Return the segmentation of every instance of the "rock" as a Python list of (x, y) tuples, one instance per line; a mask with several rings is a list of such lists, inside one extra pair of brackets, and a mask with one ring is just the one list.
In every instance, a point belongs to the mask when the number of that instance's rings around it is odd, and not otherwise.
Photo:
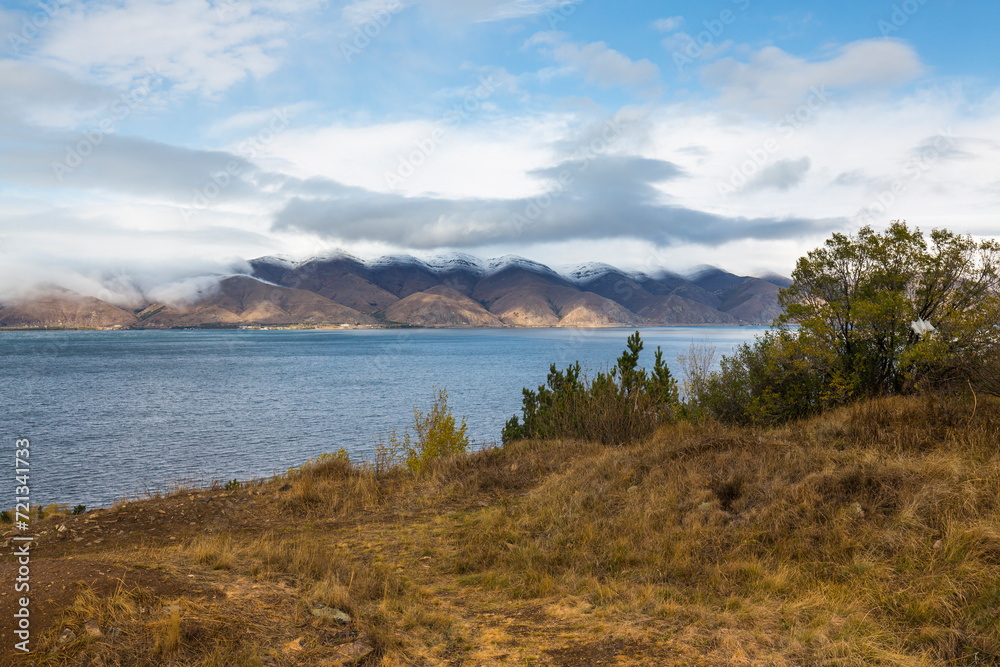
[(335, 622), (346, 625), (352, 621), (350, 615), (340, 609), (327, 607), (323, 605), (319, 605), (312, 609), (312, 614), (317, 617), (335, 621)]
[(292, 654), (300, 652), (304, 649), (303, 645), (304, 637), (300, 637), (296, 639), (283, 645), (282, 649), (285, 653)]
[(639, 487), (636, 485), (631, 485), (627, 490), (628, 493), (634, 493), (638, 491)]
[(84, 626), (84, 630), (86, 634), (92, 637), (98, 638), (102, 636), (103, 634), (98, 624), (95, 621), (91, 620), (86, 622)]
[(76, 640), (77, 636), (70, 628), (65, 628), (58, 638), (57, 643), (57, 648), (61, 648)]
[(935, 551), (939, 551), (943, 549), (943, 540), (939, 539), (933, 544), (933, 548)]
[(290, 490), (293, 486), (289, 483), (287, 483), (278, 489), (279, 492), (284, 492)]
[(361, 659), (371, 653), (374, 649), (369, 637), (363, 635), (350, 644), (346, 644), (336, 647), (334, 657), (344, 661), (353, 661)]
[(57, 530), (59, 533), (63, 533), (67, 531), (67, 528), (65, 524), (61, 525), (60, 525)]

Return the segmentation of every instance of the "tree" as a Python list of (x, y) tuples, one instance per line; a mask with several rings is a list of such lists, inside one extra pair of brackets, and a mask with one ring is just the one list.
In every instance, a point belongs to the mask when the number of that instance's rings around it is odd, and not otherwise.
[(1000, 394), (1000, 244), (992, 240), (980, 241), (945, 230), (933, 230), (928, 241), (918, 229), (910, 229), (905, 222), (895, 221), (881, 234), (866, 226), (855, 235), (835, 234), (824, 245), (798, 260), (791, 285), (778, 294), (785, 313), (772, 331), (721, 359), (720, 369), (702, 382), (694, 410), (730, 422), (763, 425), (775, 424), (864, 397), (913, 392), (922, 389), (971, 389)]
[(552, 363), (545, 385), (539, 386), (537, 390), (523, 389), (522, 421), (515, 415), (506, 424), (501, 434), (504, 444), (526, 438), (549, 439), (563, 437), (591, 439), (607, 444), (622, 444), (645, 437), (660, 424), (673, 419), (678, 400), (676, 383), (663, 360), (662, 350), (657, 346), (652, 373), (638, 366), (639, 356), (644, 346), (637, 331), (627, 340), (627, 347), (609, 372), (599, 372), (592, 379), (582, 378), (579, 361), (560, 372)]
[(792, 276), (793, 284), (781, 292), (778, 298), (785, 311), (781, 326), (797, 321), (805, 338), (832, 352), (835, 363), (827, 370), (828, 380), (846, 386), (852, 395), (880, 395), (904, 392), (920, 381), (941, 384), (987, 380), (982, 366), (995, 359), (998, 349), (998, 289), (1000, 285), (1000, 244), (993, 240), (977, 241), (940, 228), (931, 231), (929, 243), (918, 229), (910, 229), (905, 222), (894, 221), (883, 234), (864, 226), (855, 237), (837, 233), (822, 246), (799, 259)]

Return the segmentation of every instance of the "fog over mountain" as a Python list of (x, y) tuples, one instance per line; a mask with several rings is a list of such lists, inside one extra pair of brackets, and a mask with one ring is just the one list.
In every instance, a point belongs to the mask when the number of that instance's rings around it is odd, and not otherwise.
[(103, 299), (52, 284), (0, 299), (0, 328), (157, 328), (303, 325), (461, 327), (561, 327), (770, 324), (780, 313), (776, 295), (789, 280), (776, 275), (740, 276), (715, 267), (701, 267), (686, 277), (665, 269), (650, 273), (630, 272), (604, 263), (590, 263), (560, 271), (513, 254), (486, 260), (457, 252), (423, 260), (407, 255), (394, 255), (366, 261), (341, 251), (301, 261), (268, 255), (248, 261), (243, 274), (175, 280), (170, 286), (144, 290), (132, 284), (125, 300)]

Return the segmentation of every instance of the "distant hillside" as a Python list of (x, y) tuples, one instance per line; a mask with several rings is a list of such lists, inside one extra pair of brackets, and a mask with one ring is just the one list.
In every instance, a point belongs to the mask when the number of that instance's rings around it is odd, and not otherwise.
[(651, 273), (631, 273), (606, 264), (587, 264), (563, 273), (521, 257), (509, 256), (486, 261), (458, 253), (425, 260), (407, 256), (393, 256), (367, 262), (342, 252), (299, 262), (277, 257), (262, 257), (249, 261), (253, 276), (230, 276), (184, 305), (148, 302), (130, 311), (94, 298), (54, 288), (33, 299), (0, 305), (0, 328), (134, 328), (231, 327), (255, 325), (327, 325), (370, 326), (396, 324), (431, 327), (558, 327), (769, 324), (781, 313), (776, 295), (788, 279), (773, 275), (759, 277), (739, 276), (715, 267), (703, 267), (686, 277), (667, 270)]
[(165, 306), (154, 311), (143, 322), (146, 327), (164, 327), (218, 325), (342, 324), (353, 325), (376, 324), (375, 319), (310, 291), (274, 286), (246, 276), (236, 276), (220, 281), (218, 291), (187, 307)]
[(131, 328), (139, 322), (134, 314), (98, 299), (60, 288), (51, 287), (42, 294), (26, 300), (0, 305), (0, 327), (11, 328), (69, 328), (73, 329), (86, 328)]

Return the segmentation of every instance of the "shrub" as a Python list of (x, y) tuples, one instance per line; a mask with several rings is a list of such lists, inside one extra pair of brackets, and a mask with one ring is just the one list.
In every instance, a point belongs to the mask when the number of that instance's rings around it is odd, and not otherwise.
[(414, 406), (414, 423), (415, 439), (407, 429), (401, 439), (394, 429), (387, 438), (381, 436), (375, 446), (375, 471), (382, 473), (404, 464), (408, 470), (416, 474), (421, 473), (432, 460), (458, 455), (467, 451), (470, 444), (467, 434), (467, 422), (464, 416), (459, 426), (447, 403), (448, 397), (446, 389), (438, 389), (435, 400), (430, 411), (425, 414)]
[(431, 460), (459, 455), (467, 451), (469, 447), (466, 418), (462, 418), (460, 426), (456, 426), (456, 421), (447, 404), (448, 395), (446, 389), (438, 389), (436, 399), (429, 413), (425, 414), (414, 406), (414, 429), (416, 433), (416, 443), (406, 449), (406, 465), (413, 472), (420, 473)]
[(709, 375), (697, 397), (698, 409), (725, 422), (758, 425), (770, 425), (811, 414), (844, 402), (850, 398), (849, 382), (845, 382), (837, 376), (833, 355), (827, 349), (815, 346), (815, 340), (803, 331), (793, 332), (786, 328), (767, 332), (750, 343), (741, 344), (732, 355), (723, 356), (718, 371)]
[(643, 344), (637, 331), (628, 339), (627, 348), (609, 373), (600, 372), (592, 380), (582, 379), (579, 361), (560, 372), (552, 363), (546, 382), (535, 391), (523, 388), (522, 419), (514, 415), (503, 428), (502, 439), (504, 443), (522, 439), (546, 439), (569, 437), (597, 440), (605, 444), (623, 444), (649, 435), (658, 424), (673, 418), (678, 399), (676, 383), (663, 361), (661, 348), (657, 348), (652, 373), (637, 367)]

